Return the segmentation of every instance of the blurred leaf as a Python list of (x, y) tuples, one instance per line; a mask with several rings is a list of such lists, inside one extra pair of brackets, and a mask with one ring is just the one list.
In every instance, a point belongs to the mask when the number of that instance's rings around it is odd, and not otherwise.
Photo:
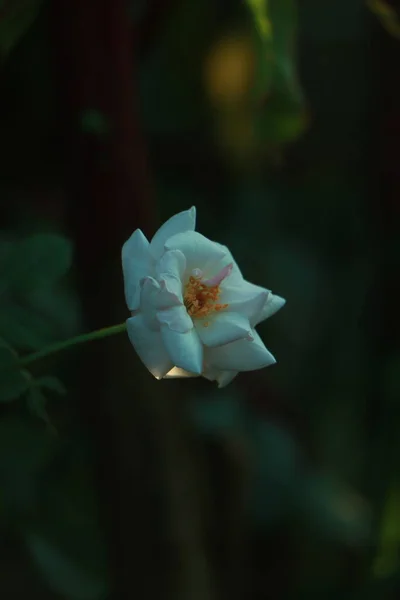
[(14, 242), (5, 254), (0, 265), (0, 274), (2, 281), (2, 293), (26, 294), (43, 287), (48, 288), (65, 275), (71, 265), (72, 259), (72, 243), (66, 238), (57, 234), (35, 234)]
[(36, 380), (37, 385), (43, 387), (60, 395), (64, 395), (67, 393), (66, 389), (62, 383), (59, 379), (53, 376), (46, 376), (40, 378)]
[(0, 402), (7, 402), (16, 399), (26, 391), (29, 386), (29, 379), (26, 373), (19, 368), (18, 367), (18, 355), (10, 346), (0, 339)]
[(49, 428), (53, 434), (57, 432), (56, 431), (49, 418), (46, 408), (47, 399), (36, 382), (29, 389), (27, 397), (27, 404), (30, 411), (34, 415), (43, 421)]
[(3, 0), (0, 3), (0, 54), (1, 58), (5, 58), (32, 24), (37, 16), (42, 4), (42, 0)]
[(388, 492), (383, 512), (379, 537), (379, 549), (373, 567), (373, 572), (376, 577), (387, 577), (396, 572), (400, 565), (398, 551), (400, 544), (400, 486), (397, 480), (393, 482)]
[(38, 490), (39, 486), (38, 478), (53, 457), (55, 437), (49, 434), (43, 426), (31, 421), (9, 417), (0, 420), (0, 487), (2, 491), (2, 499), (8, 518), (14, 518), (19, 522), (21, 514), (31, 513), (37, 505)]
[(297, 482), (297, 478), (299, 462), (299, 450), (294, 440), (290, 434), (280, 427), (260, 420), (253, 423), (252, 432), (253, 461), (254, 465), (252, 475), (253, 480), (250, 510), (258, 526), (269, 526), (278, 519), (284, 516), (291, 509), (294, 487)]
[(232, 392), (220, 392), (217, 397), (198, 397), (192, 400), (189, 405), (191, 417), (197, 430), (203, 434), (210, 435), (222, 435), (227, 432), (233, 432), (241, 427), (244, 416), (244, 412), (239, 400)]
[(75, 445), (68, 457), (68, 463), (59, 472), (57, 478), (50, 482), (46, 493), (43, 497), (43, 512), (35, 525), (26, 534), (26, 543), (33, 561), (50, 587), (65, 598), (76, 600), (99, 600), (107, 596), (108, 578), (105, 541), (101, 529), (92, 470), (85, 455)]
[(367, 0), (367, 4), (373, 13), (377, 16), (380, 21), (382, 25), (390, 34), (400, 40), (400, 18), (396, 11), (389, 3), (384, 0)]
[(370, 533), (370, 512), (367, 504), (362, 498), (335, 481), (327, 477), (313, 475), (305, 478), (299, 487), (296, 502), (300, 514), (313, 532), (320, 537), (350, 545), (358, 545), (365, 544)]
[(94, 134), (100, 137), (104, 137), (106, 135), (110, 132), (110, 124), (108, 120), (105, 115), (98, 110), (94, 109), (87, 109), (82, 113), (81, 118), (81, 125), (82, 129), (85, 133), (89, 133)]
[(44, 577), (51, 588), (65, 598), (77, 600), (101, 600), (107, 596), (107, 587), (102, 577), (97, 577), (89, 572), (79, 564), (74, 563), (46, 538), (35, 532), (28, 532), (26, 536), (26, 543), (33, 559), (37, 567)]

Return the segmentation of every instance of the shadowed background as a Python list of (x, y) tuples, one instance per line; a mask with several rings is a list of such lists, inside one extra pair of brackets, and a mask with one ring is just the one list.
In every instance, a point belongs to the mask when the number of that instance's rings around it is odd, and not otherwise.
[(0, 596), (6, 600), (34, 599), (101, 600), (147, 599), (196, 600), (330, 599), (377, 600), (396, 598), (400, 587), (400, 361), (398, 304), (400, 157), (400, 32), (398, 3), (375, 0), (135, 0), (3, 0), (0, 4), (0, 367), (51, 343), (127, 319), (120, 262), (121, 245), (138, 226), (149, 237), (172, 214), (196, 205), (199, 232), (230, 247), (246, 278), (288, 299), (285, 307), (258, 329), (278, 363), (269, 369), (240, 375), (222, 391), (203, 379), (155, 381), (138, 360), (125, 334), (73, 348), (35, 363), (28, 370), (0, 376)]

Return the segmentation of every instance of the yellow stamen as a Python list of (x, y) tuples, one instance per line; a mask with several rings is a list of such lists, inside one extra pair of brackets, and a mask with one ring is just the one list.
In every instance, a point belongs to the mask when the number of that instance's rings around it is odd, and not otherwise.
[[(200, 278), (198, 278), (191, 276), (185, 288), (184, 303), (188, 313), (193, 318), (203, 318), (208, 316), (213, 313), (227, 308), (228, 304), (223, 304), (217, 302), (220, 294), (220, 290), (219, 285), (212, 286), (208, 286), (202, 283)], [(206, 322), (203, 326), (207, 327), (210, 323)]]

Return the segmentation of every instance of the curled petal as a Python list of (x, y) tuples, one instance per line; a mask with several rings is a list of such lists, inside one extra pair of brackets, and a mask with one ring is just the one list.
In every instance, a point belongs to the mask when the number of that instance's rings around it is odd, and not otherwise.
[(186, 260), (184, 254), (179, 250), (171, 250), (165, 252), (157, 262), (155, 269), (157, 278), (164, 274), (168, 274), (178, 279), (182, 280), (186, 267)]
[(175, 215), (168, 220), (161, 226), (152, 239), (150, 245), (150, 252), (155, 259), (159, 259), (164, 252), (164, 246), (168, 239), (177, 234), (191, 231), (193, 232), (195, 228), (196, 218), (196, 210), (194, 206), (187, 211), (183, 211)]
[(203, 376), (210, 381), (216, 381), (218, 384), (218, 388), (222, 388), (229, 384), (238, 374), (238, 371), (225, 371), (214, 369), (206, 367), (202, 374)]
[(261, 322), (275, 314), (281, 308), (285, 305), (286, 301), (285, 299), (277, 295), (270, 293), (264, 306), (260, 314), (255, 323), (255, 325)]
[(162, 379), (172, 368), (173, 364), (164, 345), (161, 333), (149, 330), (142, 315), (139, 314), (127, 320), (127, 332), (130, 340), (135, 350), (144, 364), (156, 379)]
[(161, 327), (161, 332), (164, 343), (168, 353), (174, 365), (191, 373), (200, 375), (202, 371), (203, 355), (203, 347), (195, 329), (192, 329), (184, 333), (177, 332), (170, 329), (166, 324)]
[(193, 322), (186, 310), (184, 306), (177, 306), (163, 310), (157, 311), (157, 319), (161, 325), (165, 325), (172, 330), (180, 333), (184, 333), (188, 331), (193, 328)]
[(254, 341), (239, 340), (226, 345), (214, 348), (209, 348), (207, 352), (207, 362), (211, 368), (220, 370), (241, 371), (248, 371), (260, 369), (275, 363), (276, 361), (272, 354), (266, 348), (256, 331), (252, 329), (252, 333), (254, 337)]
[(124, 281), (126, 303), (130, 311), (138, 310), (140, 301), (140, 280), (145, 276), (151, 274), (152, 263), (149, 248), (149, 242), (140, 229), (137, 229), (125, 243), (122, 248), (122, 265)]
[(221, 312), (208, 321), (207, 319), (195, 320), (195, 325), (199, 336), (204, 345), (210, 347), (220, 346), (242, 339), (253, 339), (251, 328), (248, 318), (238, 313), (230, 312)]
[(220, 245), (213, 242), (197, 232), (189, 231), (188, 232), (175, 235), (168, 240), (165, 245), (165, 250), (180, 250), (184, 255), (186, 259), (186, 275), (190, 274), (194, 269), (199, 268), (208, 276), (206, 270), (211, 268), (225, 256), (225, 252)]

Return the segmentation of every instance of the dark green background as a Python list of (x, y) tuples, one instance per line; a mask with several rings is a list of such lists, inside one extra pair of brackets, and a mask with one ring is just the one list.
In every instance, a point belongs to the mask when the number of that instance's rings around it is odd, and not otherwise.
[[(273, 368), (241, 375), (224, 391), (203, 380), (155, 382), (138, 360), (125, 335), (84, 345), (35, 363), (25, 380), (3, 383), (0, 411), (0, 595), (4, 600), (65, 598), (73, 600), (132, 599), (210, 600), (315, 599), (382, 600), (396, 598), (400, 588), (400, 365), (398, 288), (399, 259), (400, 137), (399, 41), (388, 34), (363, 0), (271, 0), (267, 4), (273, 38), (261, 38), (248, 5), (238, 0), (69, 0), (0, 2), (0, 221), (0, 337), (22, 355), (77, 334), (126, 320), (119, 252), (124, 241), (139, 226), (150, 238), (163, 220), (196, 204), (199, 232), (228, 246), (247, 278), (287, 298), (286, 307), (259, 328), (264, 341), (279, 361)], [(255, 64), (247, 67), (248, 87), (237, 97), (215, 98), (204, 73), (218, 44), (226, 48), (230, 39), (234, 66), (248, 51)], [(57, 237), (23, 242), (31, 233), (65, 235), (73, 246)], [(6, 395), (14, 384), (29, 391), (14, 400)], [(217, 82), (235, 70), (222, 60)], [(0, 365), (13, 361), (13, 355), (0, 346)], [(67, 393), (53, 380), (43, 379), (51, 374), (62, 380)]]

